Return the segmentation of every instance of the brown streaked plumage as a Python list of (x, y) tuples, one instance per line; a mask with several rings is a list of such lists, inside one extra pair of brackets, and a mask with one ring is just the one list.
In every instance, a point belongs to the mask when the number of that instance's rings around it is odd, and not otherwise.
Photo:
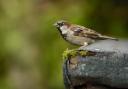
[(62, 20), (61, 20), (59, 21), (58, 21), (54, 24), (61, 34), (64, 39), (73, 44), (78, 45), (87, 45), (95, 42), (99, 40), (107, 40), (105, 39), (118, 40), (115, 38), (111, 37), (103, 35), (102, 35), (99, 33), (91, 29), (87, 28), (86, 27), (74, 24), (71, 24), (66, 21)]

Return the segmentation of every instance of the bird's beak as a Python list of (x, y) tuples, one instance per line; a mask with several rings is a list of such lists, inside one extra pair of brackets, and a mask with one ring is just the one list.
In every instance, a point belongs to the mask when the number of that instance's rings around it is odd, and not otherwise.
[(55, 23), (52, 25), (58, 28), (60, 26), (56, 23)]

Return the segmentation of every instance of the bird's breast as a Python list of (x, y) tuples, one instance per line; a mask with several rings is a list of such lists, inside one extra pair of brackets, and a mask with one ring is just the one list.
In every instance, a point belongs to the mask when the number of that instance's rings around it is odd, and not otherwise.
[(66, 38), (65, 39), (71, 43), (77, 45), (84, 45), (85, 41), (87, 43), (93, 43), (95, 41), (91, 39), (86, 37), (75, 36), (70, 34), (67, 34)]

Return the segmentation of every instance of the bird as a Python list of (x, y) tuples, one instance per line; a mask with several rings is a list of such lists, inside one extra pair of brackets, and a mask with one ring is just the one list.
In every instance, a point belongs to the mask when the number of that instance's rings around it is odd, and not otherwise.
[(111, 37), (104, 35), (103, 35), (97, 32), (96, 31), (89, 28), (87, 28), (83, 26), (75, 24), (73, 24), (65, 20), (60, 20), (56, 22), (55, 21), (54, 25), (58, 30), (63, 38), (70, 43), (76, 45), (83, 46), (87, 46), (98, 41), (103, 40), (108, 40), (106, 39), (115, 40), (119, 40), (116, 38)]

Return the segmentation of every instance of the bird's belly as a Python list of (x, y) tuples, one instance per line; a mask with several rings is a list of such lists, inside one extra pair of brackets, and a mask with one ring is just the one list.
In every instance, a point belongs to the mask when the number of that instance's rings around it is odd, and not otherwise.
[(85, 43), (85, 42), (89, 44), (94, 42), (95, 41), (89, 38), (83, 37), (74, 36), (70, 36), (68, 37), (67, 35), (66, 40), (73, 44), (78, 45), (84, 45)]

